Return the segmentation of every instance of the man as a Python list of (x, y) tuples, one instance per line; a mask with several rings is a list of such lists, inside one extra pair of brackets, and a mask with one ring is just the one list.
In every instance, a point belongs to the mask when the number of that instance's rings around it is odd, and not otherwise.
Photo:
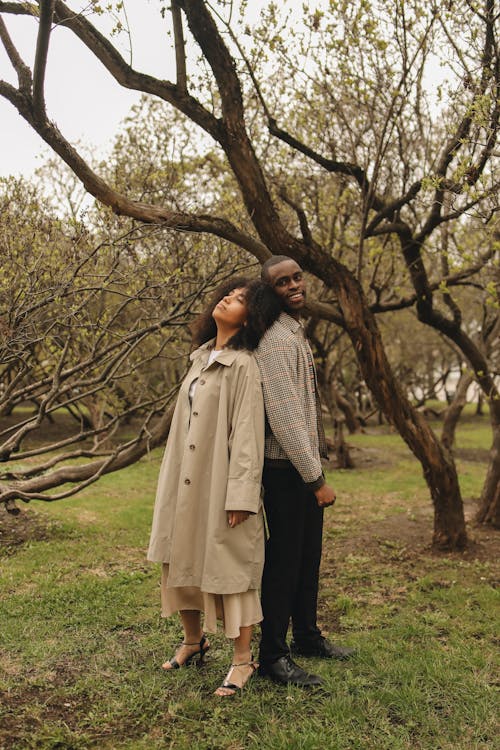
[(313, 357), (300, 322), (301, 312), (305, 304), (306, 292), (302, 269), (292, 258), (279, 255), (271, 257), (262, 267), (262, 278), (271, 285), (282, 303), (283, 311), (278, 319), (265, 334), (256, 352), (262, 380), (267, 420), (263, 480), (265, 494), (264, 501), (269, 531), (262, 584), (263, 621), (259, 660), (259, 673), (279, 683), (310, 687), (321, 685), (321, 678), (304, 670), (292, 660), (286, 639), (290, 618), (292, 622), (292, 654), (325, 658), (347, 658), (353, 650), (336, 646), (323, 637), (317, 625), (317, 600), (322, 541), (323, 508), (334, 504), (336, 498), (334, 490), (325, 483), (320, 459), (327, 456)]

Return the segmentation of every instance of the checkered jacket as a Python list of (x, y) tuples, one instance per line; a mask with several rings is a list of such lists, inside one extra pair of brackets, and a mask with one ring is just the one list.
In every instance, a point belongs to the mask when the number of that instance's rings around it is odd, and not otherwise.
[(265, 459), (267, 464), (291, 462), (300, 474), (305, 483), (313, 489), (317, 489), (324, 484), (321, 457), (327, 457), (326, 441), (323, 430), (315, 370), (312, 354), (301, 323), (283, 311), (277, 320), (264, 335), (255, 353), (261, 375), (266, 415)]

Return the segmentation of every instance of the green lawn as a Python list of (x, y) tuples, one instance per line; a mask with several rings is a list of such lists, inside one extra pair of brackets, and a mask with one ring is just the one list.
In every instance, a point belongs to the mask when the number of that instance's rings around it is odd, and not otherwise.
[[(327, 513), (320, 608), (321, 623), (334, 639), (357, 648), (357, 655), (347, 663), (308, 662), (325, 679), (325, 690), (317, 693), (282, 688), (256, 678), (240, 697), (222, 700), (211, 695), (226, 672), (232, 651), (220, 633), (213, 637), (208, 664), (202, 671), (194, 667), (165, 675), (158, 665), (174, 651), (181, 634), (177, 618), (165, 622), (159, 618), (159, 568), (145, 561), (160, 451), (120, 474), (108, 476), (75, 498), (50, 504), (32, 503), (22, 521), (30, 537), (23, 545), (4, 544), (0, 560), (0, 749), (133, 750), (224, 748), (228, 750), (267, 748), (274, 750), (490, 750), (495, 746), (497, 709), (494, 690), (494, 661), (498, 598), (493, 584), (499, 577), (492, 554), (499, 544), (492, 530), (471, 529), (472, 549), (462, 554), (435, 554), (431, 552), (432, 511), (420, 468), (398, 437), (386, 431), (347, 438), (360, 468), (331, 475), (340, 499)], [(486, 450), (490, 445), (487, 418), (465, 421), (459, 432), (458, 448)], [(485, 470), (484, 460), (458, 460), (465, 500), (478, 497)]]

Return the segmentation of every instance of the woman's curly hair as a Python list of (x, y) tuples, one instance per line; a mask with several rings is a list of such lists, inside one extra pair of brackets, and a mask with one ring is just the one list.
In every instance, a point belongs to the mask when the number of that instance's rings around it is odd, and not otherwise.
[(240, 288), (244, 289), (247, 307), (247, 317), (246, 322), (232, 338), (227, 342), (226, 346), (235, 349), (246, 349), (252, 351), (258, 346), (260, 340), (265, 332), (278, 317), (282, 309), (281, 305), (277, 296), (270, 285), (260, 280), (241, 276), (236, 276), (228, 279), (217, 288), (209, 301), (206, 308), (198, 317), (192, 327), (194, 347), (198, 347), (217, 336), (217, 329), (215, 321), (212, 316), (213, 311), (217, 303), (235, 289)]

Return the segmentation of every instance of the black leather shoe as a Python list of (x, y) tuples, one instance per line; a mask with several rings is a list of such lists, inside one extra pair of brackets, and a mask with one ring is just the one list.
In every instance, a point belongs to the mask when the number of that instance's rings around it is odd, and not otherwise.
[(276, 661), (271, 663), (261, 663), (259, 669), (259, 676), (268, 677), (275, 682), (285, 685), (293, 685), (306, 688), (309, 687), (318, 687), (322, 685), (323, 681), (319, 676), (308, 673), (296, 664), (289, 655), (285, 655)]
[(310, 642), (298, 644), (293, 640), (291, 644), (291, 653), (303, 656), (330, 659), (346, 660), (356, 652), (353, 648), (337, 646), (322, 636)]

